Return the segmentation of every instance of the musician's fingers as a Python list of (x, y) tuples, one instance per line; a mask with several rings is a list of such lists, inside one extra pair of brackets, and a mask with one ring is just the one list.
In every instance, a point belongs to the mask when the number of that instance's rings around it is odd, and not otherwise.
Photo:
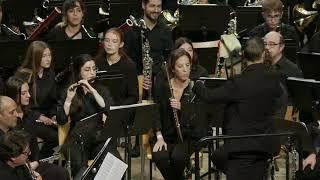
[(164, 147), (167, 152), (167, 145), (168, 144), (164, 143)]
[(304, 161), (303, 162), (303, 171), (305, 169), (308, 164)]

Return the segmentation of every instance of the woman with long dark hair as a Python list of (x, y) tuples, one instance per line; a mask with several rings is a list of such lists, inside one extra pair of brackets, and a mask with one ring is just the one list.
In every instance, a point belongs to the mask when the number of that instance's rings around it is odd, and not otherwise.
[[(81, 54), (73, 59), (72, 66), (72, 81), (70, 86), (65, 91), (60, 99), (57, 111), (57, 120), (60, 125), (63, 125), (70, 121), (70, 130), (63, 148), (64, 153), (68, 159), (70, 154), (72, 173), (75, 176), (81, 168), (85, 168), (87, 165), (87, 160), (95, 157), (101, 148), (103, 143), (98, 140), (98, 138), (105, 121), (107, 112), (90, 118), (84, 121), (80, 121), (80, 120), (100, 111), (108, 110), (112, 101), (109, 91), (107, 88), (96, 81), (96, 67), (95, 62), (91, 56), (87, 54)], [(116, 156), (121, 157), (116, 149), (113, 142), (108, 144), (107, 151), (111, 152)]]
[(27, 132), (31, 135), (30, 143), (30, 150), (31, 152), (28, 158), (29, 158), (31, 169), (39, 172), (44, 179), (53, 180), (58, 179), (65, 180), (69, 179), (68, 172), (63, 168), (54, 164), (45, 163), (39, 162), (40, 157), (38, 143), (37, 145), (36, 134), (34, 131), (34, 127), (36, 122), (34, 121), (36, 112), (35, 114), (30, 108), (30, 103), (31, 97), (27, 81), (15, 76), (13, 76), (8, 79), (6, 83), (7, 89), (7, 95), (15, 101), (17, 106), (18, 119), (16, 127), (13, 129), (23, 130)]

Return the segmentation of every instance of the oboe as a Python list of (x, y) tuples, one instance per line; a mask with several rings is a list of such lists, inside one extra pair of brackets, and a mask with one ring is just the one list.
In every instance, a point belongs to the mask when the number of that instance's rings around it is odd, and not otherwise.
[[(173, 109), (173, 113), (176, 127), (177, 133), (181, 141), (182, 142), (183, 142), (183, 138), (180, 126), (180, 123), (177, 110), (178, 109), (172, 108)], [(164, 62), (164, 65), (168, 82), (169, 88), (170, 88), (171, 98), (174, 98), (174, 94), (172, 85), (171, 83), (169, 74), (167, 64), (168, 63)]]

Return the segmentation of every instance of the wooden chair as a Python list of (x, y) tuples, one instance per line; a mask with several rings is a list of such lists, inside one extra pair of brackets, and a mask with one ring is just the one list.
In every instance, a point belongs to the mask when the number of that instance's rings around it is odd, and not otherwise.
[[(68, 120), (66, 124), (62, 125), (58, 125), (58, 138), (59, 146), (62, 146), (64, 144), (69, 132), (70, 128), (70, 124), (71, 120), (69, 116), (68, 119)], [(88, 160), (88, 163), (87, 163), (89, 167), (93, 162), (93, 160)]]

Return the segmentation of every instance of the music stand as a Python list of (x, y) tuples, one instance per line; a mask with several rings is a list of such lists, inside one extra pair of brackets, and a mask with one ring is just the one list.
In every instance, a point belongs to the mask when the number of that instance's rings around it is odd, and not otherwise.
[[(202, 35), (202, 41), (207, 41), (209, 37), (216, 37), (213, 40), (219, 39), (221, 34), (227, 29), (230, 18), (230, 6), (219, 6), (211, 4), (203, 4), (199, 5), (181, 5), (179, 8), (179, 26), (183, 32), (199, 32), (200, 28), (200, 33), (193, 33)], [(194, 38), (190, 38), (194, 41), (198, 41)], [(220, 17), (213, 20), (212, 18), (214, 17)]]
[[(207, 104), (203, 104), (200, 106), (202, 109), (200, 114), (200, 118), (205, 118), (209, 121), (207, 122), (209, 127), (216, 128), (216, 134), (220, 134), (220, 129), (218, 128), (223, 127), (224, 113), (225, 104), (219, 103), (213, 103), (209, 105)], [(198, 80), (203, 80), (206, 87), (210, 89), (214, 89), (219, 87), (223, 85), (223, 84), (227, 82), (227, 79), (221, 78), (214, 78), (202, 77)], [(217, 170), (211, 167), (211, 163), (212, 157), (211, 158), (212, 151), (220, 146), (218, 141), (215, 141), (215, 143), (209, 142), (208, 147), (209, 158), (208, 163), (208, 172), (201, 176), (203, 177), (207, 175), (208, 175), (208, 179), (211, 179), (211, 175), (212, 171), (215, 172)], [(216, 175), (219, 176), (219, 174)], [(206, 117), (201, 117), (204, 116)]]
[[(293, 102), (295, 106), (297, 106), (299, 110), (304, 112), (307, 113), (312, 114), (313, 120), (318, 120), (320, 116), (320, 109), (319, 105), (320, 95), (320, 81), (312, 80), (308, 79), (296, 78), (289, 77), (287, 80), (287, 84), (289, 93), (292, 95)], [(305, 122), (308, 123), (310, 122)]]
[[(192, 129), (201, 127), (203, 130), (207, 130), (208, 124), (207, 113), (209, 108), (208, 105), (203, 103), (185, 102), (186, 103), (182, 103), (181, 108), (180, 115), (181, 113), (180, 123), (181, 127), (185, 129), (184, 134), (185, 136), (184, 141), (188, 142), (187, 143), (187, 154), (186, 159), (187, 171), (186, 173), (187, 177), (190, 177), (192, 173), (191, 172), (191, 164), (190, 157), (192, 152), (191, 151), (191, 140), (198, 137), (193, 137)], [(207, 131), (205, 132), (200, 132), (202, 131), (196, 133), (204, 133), (203, 135), (205, 136)]]
[(8, 78), (13, 75), (13, 74), (16, 70), (22, 63), (24, 59), (25, 55), (26, 52), (28, 47), (31, 42), (32, 41), (9, 41), (7, 42), (0, 42), (1, 66), (0, 64), (0, 66), (4, 71), (4, 80)]
[(121, 93), (120, 89), (122, 88), (123, 79), (124, 75), (119, 73), (104, 71), (98, 71), (97, 74), (97, 82), (102, 82), (100, 83), (107, 87), (108, 87), (109, 90), (115, 104), (117, 105), (120, 103), (118, 103), (121, 96), (120, 91)]
[(320, 80), (320, 72), (318, 68), (319, 66), (320, 68), (320, 60), (319, 62), (320, 57), (320, 53), (308, 53), (298, 52), (298, 63), (303, 73), (304, 78), (311, 79)]
[[(157, 118), (161, 118), (159, 116), (159, 105), (152, 103), (139, 103), (141, 104), (136, 104), (120, 106), (113, 106), (110, 108), (110, 112), (106, 121), (106, 125), (105, 125), (101, 134), (101, 139), (103, 140), (109, 137), (128, 137), (128, 141), (126, 149), (128, 156), (128, 167), (127, 178), (131, 180), (131, 147), (128, 145), (131, 145), (131, 136), (136, 135), (141, 135), (146, 133), (149, 129), (153, 127), (153, 123)], [(133, 122), (128, 122), (128, 119), (133, 120)]]
[(99, 40), (98, 38), (94, 38), (92, 39), (83, 39), (75, 40), (55, 41), (48, 41), (48, 43), (52, 50), (54, 61), (55, 69), (56, 73), (57, 73), (64, 69), (69, 67), (71, 60), (71, 58), (78, 56), (80, 54), (86, 54), (95, 55), (97, 52), (99, 45)]

